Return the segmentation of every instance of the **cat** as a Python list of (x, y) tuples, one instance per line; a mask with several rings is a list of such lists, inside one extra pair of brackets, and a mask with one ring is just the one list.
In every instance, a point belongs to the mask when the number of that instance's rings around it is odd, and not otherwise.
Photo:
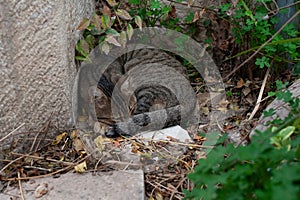
[[(119, 57), (113, 62), (109, 66), (104, 72), (94, 72), (93, 76), (99, 78), (94, 78), (97, 82), (97, 86), (92, 92), (86, 87), (82, 87), (88, 81), (84, 80), (80, 81), (82, 89), (79, 95), (83, 102), (87, 99), (95, 107), (95, 112), (89, 112), (85, 113), (93, 118), (97, 118), (97, 120), (100, 124), (100, 129), (104, 131), (106, 136), (111, 137), (115, 137), (121, 135), (132, 135), (139, 132), (151, 129), (158, 129), (180, 124), (186, 123), (188, 117), (195, 109), (194, 92), (190, 85), (186, 71), (182, 64), (173, 56), (159, 49), (144, 48), (144, 49), (135, 50), (127, 53)], [(84, 111), (91, 110), (90, 108), (84, 108)], [(96, 85), (94, 83), (89, 85)]]

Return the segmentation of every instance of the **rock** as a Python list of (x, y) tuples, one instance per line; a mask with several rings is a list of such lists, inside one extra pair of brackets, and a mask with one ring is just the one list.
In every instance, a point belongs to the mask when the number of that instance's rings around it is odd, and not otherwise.
[[(143, 200), (145, 195), (144, 192), (144, 179), (142, 170), (132, 171), (126, 171), (98, 172), (94, 174), (90, 173), (79, 174), (71, 173), (64, 174), (58, 178), (47, 177), (47, 178), (34, 179), (34, 181), (22, 182), (22, 189), (24, 193), (24, 198), (27, 199), (56, 200), (60, 199), (69, 200), (80, 200), (85, 199), (94, 200), (108, 200), (112, 199), (117, 200)], [(3, 193), (0, 193), (0, 199), (16, 199), (16, 197), (20, 197), (20, 192), (19, 188), (8, 187)], [(41, 186), (46, 186), (47, 186), (41, 190)]]
[(179, 126), (175, 126), (171, 127), (156, 131), (144, 132), (137, 135), (137, 137), (140, 137), (146, 140), (155, 140), (153, 141), (162, 140), (166, 140), (175, 139), (181, 142), (186, 143), (191, 142), (192, 140), (187, 131), (183, 129)]

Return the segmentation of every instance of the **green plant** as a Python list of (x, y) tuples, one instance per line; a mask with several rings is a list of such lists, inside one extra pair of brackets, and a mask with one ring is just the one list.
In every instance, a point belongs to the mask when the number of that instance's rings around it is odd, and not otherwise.
[[(290, 91), (284, 90), (287, 85), (277, 81), (278, 91), (270, 94), (287, 103), (291, 109), (290, 115), (283, 120), (275, 119), (268, 123), (272, 126), (265, 131), (257, 133), (253, 138), (251, 143), (246, 146), (238, 146), (236, 149), (232, 144), (225, 146), (218, 146), (208, 154), (206, 159), (200, 159), (194, 170), (188, 177), (194, 184), (194, 188), (190, 191), (185, 191), (186, 199), (202, 199), (206, 200), (215, 199), (221, 200), (234, 199), (286, 199), (293, 200), (300, 199), (300, 167), (299, 163), (300, 155), (300, 112), (299, 99), (292, 97)], [(267, 116), (275, 114), (273, 109), (263, 113)]]
[(90, 61), (88, 55), (92, 49), (99, 45), (101, 51), (107, 54), (111, 50), (111, 45), (120, 46), (125, 46), (128, 38), (130, 40), (133, 34), (133, 28), (137, 27), (142, 30), (143, 22), (140, 16), (136, 14), (133, 18), (125, 9), (120, 9), (120, 3), (118, 3), (113, 0), (108, 0), (106, 1), (109, 6), (104, 6), (101, 12), (97, 11), (90, 19), (83, 19), (77, 28), (77, 30), (83, 30), (82, 38), (78, 42), (75, 48), (76, 52), (75, 60)]
[(162, 19), (166, 17), (171, 10), (171, 6), (168, 4), (166, 4), (159, 0), (128, 0), (131, 5), (131, 10), (128, 12), (133, 16), (137, 15), (141, 16), (142, 20), (145, 22), (146, 26), (150, 26), (152, 27), (158, 22)]
[[(270, 9), (274, 3), (272, 0), (253, 0), (249, 1), (239, 0), (236, 6), (229, 3), (220, 6), (220, 16), (230, 21), (233, 26), (232, 30), (236, 43), (240, 45), (243, 49), (247, 45), (247, 50), (240, 52), (235, 56), (241, 56), (260, 48), (264, 43), (276, 33), (274, 26), (278, 20), (275, 15), (270, 16)], [(269, 44), (266, 45), (260, 52), (260, 56), (256, 57), (255, 64), (261, 68), (268, 67), (273, 63), (276, 69), (280, 69), (286, 63), (294, 64), (295, 65), (299, 62), (300, 54), (297, 49), (300, 44), (300, 37), (298, 37), (299, 32), (295, 28), (293, 24), (285, 24), (285, 26), (280, 34), (276, 35)], [(281, 9), (280, 12), (286, 12), (288, 9)]]
[(118, 46), (125, 46), (127, 39), (130, 40), (133, 34), (133, 29), (138, 27), (141, 31), (143, 26), (152, 27), (159, 23), (167, 28), (180, 31), (180, 28), (175, 25), (179, 22), (178, 18), (169, 17), (175, 10), (170, 4), (166, 4), (158, 0), (129, 0), (130, 8), (123, 9), (124, 5), (121, 1), (117, 2), (114, 0), (106, 0), (106, 5), (105, 2), (102, 11), (97, 10), (90, 19), (83, 19), (77, 29), (83, 31), (82, 38), (77, 44), (75, 48), (76, 50), (76, 54), (75, 59), (82, 61), (90, 61), (89, 54), (92, 49), (99, 45), (101, 51), (107, 54), (113, 45)]

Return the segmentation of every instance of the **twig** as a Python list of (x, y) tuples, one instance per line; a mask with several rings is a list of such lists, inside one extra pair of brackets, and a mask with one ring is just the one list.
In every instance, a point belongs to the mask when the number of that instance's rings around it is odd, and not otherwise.
[(23, 156), (20, 157), (12, 161), (5, 166), (0, 170), (0, 174), (2, 174), (7, 167), (8, 167), (15, 162), (25, 157)]
[(36, 159), (44, 160), (52, 162), (56, 162), (60, 164), (62, 164), (68, 166), (73, 164), (74, 163), (59, 160), (48, 158), (43, 157), (39, 156), (30, 155), (26, 154), (22, 154), (13, 152), (10, 153), (13, 155), (22, 156), (22, 158), (25, 157)]
[[(181, 180), (180, 181), (176, 187), (177, 192), (179, 187), (179, 186), (183, 184), (182, 183), (188, 178), (185, 177)], [(170, 199), (174, 199), (173, 198), (175, 194), (175, 191), (173, 191), (170, 197)]]
[(4, 141), (6, 139), (11, 135), (21, 128), (21, 127), (25, 125), (25, 123), (22, 123), (21, 125), (12, 131), (8, 134), (2, 138), (1, 137), (0, 142)]
[[(278, 8), (278, 4), (276, 7), (276, 11), (270, 11), (269, 13), (273, 13), (271, 14), (275, 13), (273, 12), (278, 13), (277, 11), (281, 11), (280, 10), (294, 6), (300, 3), (300, 1), (296, 2), (295, 2), (285, 6), (279, 7)], [(273, 1), (274, 3), (277, 1)]]
[[(151, 182), (147, 180), (145, 181), (154, 187), (157, 188), (157, 187), (161, 187), (171, 192), (174, 192), (174, 190), (169, 188), (170, 187), (167, 187), (159, 183), (154, 181), (154, 183)], [(176, 191), (175, 192), (175, 193), (182, 194), (184, 194), (182, 192)]]
[(18, 170), (18, 178), (19, 178), (18, 182), (20, 191), (21, 197), (22, 200), (25, 200), (24, 195), (22, 188), (22, 186), (20, 177), (20, 173)]
[(132, 163), (132, 161), (128, 162), (120, 161), (113, 160), (109, 160), (103, 163), (104, 164), (116, 164), (125, 165), (126, 163), (126, 167), (131, 166), (142, 166), (142, 164), (140, 164)]
[(225, 80), (226, 80), (230, 77), (238, 70), (253, 58), (257, 55), (258, 52), (259, 52), (269, 43), (282, 31), (284, 27), (292, 21), (300, 12), (300, 10), (298, 10), (292, 17), (288, 19), (282, 27), (280, 27), (280, 29), (270, 38), (263, 44), (257, 49), (257, 51), (256, 51), (248, 58), (242, 63), (232, 70), (224, 79)]
[[(33, 151), (33, 149), (35, 145), (37, 139), (40, 133), (43, 132), (44, 134), (44, 138), (47, 132), (48, 133), (51, 122), (51, 119), (53, 115), (53, 111), (50, 115), (50, 116), (47, 121), (46, 125), (44, 125), (35, 137), (35, 138), (31, 146), (30, 151)], [(35, 148), (35, 151), (37, 151), (39, 146), (42, 139), (40, 139)]]
[(256, 104), (249, 118), (248, 117), (248, 121), (253, 119), (254, 116), (258, 110), (261, 102), (265, 87), (266, 83), (267, 80), (270, 72), (270, 68), (272, 67), (270, 67), (268, 68), (263, 81), (260, 90), (257, 100)]
[(3, 178), (1, 179), (0, 177), (0, 180), (7, 181), (24, 180), (29, 180), (34, 179), (47, 177), (60, 173), (69, 169), (77, 165), (85, 160), (92, 155), (90, 154), (87, 155), (87, 156), (81, 159), (75, 163), (74, 163), (71, 165), (56, 171), (48, 174), (36, 176), (29, 177), (25, 177), (11, 178)]

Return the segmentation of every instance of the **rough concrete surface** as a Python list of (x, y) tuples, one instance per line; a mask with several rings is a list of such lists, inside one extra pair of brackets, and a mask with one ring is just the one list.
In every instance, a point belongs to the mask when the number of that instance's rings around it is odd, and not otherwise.
[[(43, 200), (144, 200), (144, 183), (143, 172), (142, 170), (132, 171), (97, 172), (96, 174), (90, 173), (79, 174), (71, 173), (64, 174), (58, 178), (52, 178), (52, 177), (37, 179), (26, 182), (22, 182), (22, 189), (26, 200), (32, 200), (36, 199)], [(10, 187), (5, 190), (5, 192), (0, 194), (0, 200), (9, 200), (14, 197), (17, 199), (21, 199), (19, 188)], [(41, 196), (38, 199), (37, 196)]]
[(0, 0), (0, 111), (0, 137), (8, 133), (24, 123), (19, 132), (24, 131), (35, 130), (42, 127), (52, 115), (52, 120), (56, 126), (63, 128), (72, 125), (71, 116), (71, 100), (73, 80), (76, 73), (76, 69), (74, 61), (74, 47), (79, 36), (79, 32), (75, 30), (82, 18), (87, 17), (93, 12), (93, 0), (46, 0), (42, 1), (38, 0), (28, 0), (24, 1), (12, 0)]

